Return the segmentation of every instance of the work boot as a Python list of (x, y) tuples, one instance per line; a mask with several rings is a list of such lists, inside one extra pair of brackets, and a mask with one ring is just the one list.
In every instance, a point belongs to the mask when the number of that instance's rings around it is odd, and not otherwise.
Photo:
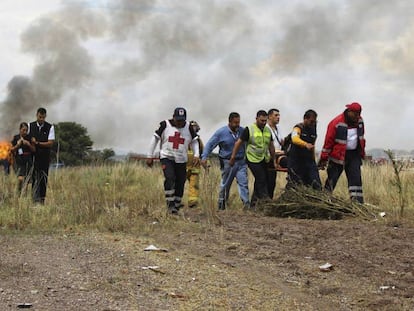
[(176, 201), (175, 206), (175, 208), (177, 211), (181, 209), (182, 208), (184, 208), (184, 204), (180, 202), (181, 203), (177, 203)]
[(177, 210), (175, 202), (171, 201), (169, 202), (167, 202), (167, 208), (169, 213), (172, 214), (178, 214), (178, 208)]
[(218, 210), (225, 210), (226, 208), (226, 206), (225, 201), (219, 201), (218, 206)]
[(178, 214), (178, 210), (174, 205), (173, 207), (169, 207), (168, 209), (169, 213), (174, 215)]
[(189, 208), (197, 208), (198, 207), (198, 203), (196, 202), (189, 202), (188, 205)]

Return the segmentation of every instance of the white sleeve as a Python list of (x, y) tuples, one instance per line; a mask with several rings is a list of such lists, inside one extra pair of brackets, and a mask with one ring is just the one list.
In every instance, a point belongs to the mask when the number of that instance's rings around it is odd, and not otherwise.
[(151, 139), (147, 155), (147, 158), (151, 158), (154, 157), (154, 152), (157, 145), (160, 139), (156, 134), (154, 134)]
[(198, 157), (200, 156), (199, 153), (199, 146), (198, 137), (196, 137), (192, 140), (191, 145), (191, 146), (194, 156), (194, 157)]
[(48, 139), (49, 140), (55, 140), (55, 133), (54, 126), (52, 125), (49, 132)]

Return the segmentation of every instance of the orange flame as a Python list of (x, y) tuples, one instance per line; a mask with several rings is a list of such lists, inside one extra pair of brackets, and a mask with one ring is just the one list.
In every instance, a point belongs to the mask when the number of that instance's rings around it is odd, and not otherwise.
[(11, 151), (12, 145), (10, 142), (6, 141), (0, 141), (0, 160), (9, 159), (10, 159), (11, 155)]

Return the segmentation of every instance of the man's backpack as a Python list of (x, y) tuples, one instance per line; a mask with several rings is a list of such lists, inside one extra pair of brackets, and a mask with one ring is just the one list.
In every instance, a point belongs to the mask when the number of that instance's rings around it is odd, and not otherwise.
[[(284, 139), (282, 147), (282, 150), (286, 153), (284, 154), (288, 155), (291, 148), (292, 143), (292, 139), (291, 134), (290, 132)], [(295, 127), (299, 127), (302, 131), (304, 126), (303, 123), (299, 123), (294, 126)]]

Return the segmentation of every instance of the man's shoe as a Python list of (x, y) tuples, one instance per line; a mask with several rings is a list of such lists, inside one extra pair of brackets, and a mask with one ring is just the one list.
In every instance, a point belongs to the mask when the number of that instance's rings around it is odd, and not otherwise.
[(198, 203), (196, 202), (192, 202), (188, 204), (188, 207), (191, 208), (197, 208), (198, 207)]
[(168, 208), (169, 213), (174, 215), (178, 214), (178, 209), (175, 208), (175, 207), (172, 207)]

